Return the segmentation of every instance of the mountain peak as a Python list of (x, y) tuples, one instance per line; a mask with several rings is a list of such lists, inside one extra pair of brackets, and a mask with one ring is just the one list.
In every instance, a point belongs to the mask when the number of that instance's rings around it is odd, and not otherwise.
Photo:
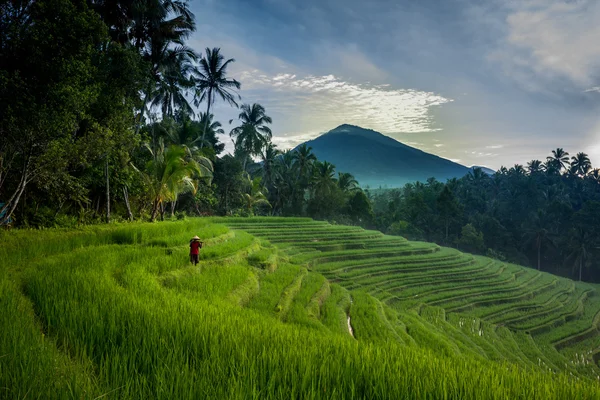
[(376, 134), (381, 135), (380, 133), (370, 129), (360, 127), (355, 125), (347, 124), (342, 124), (326, 133), (353, 133), (372, 134)]
[(407, 182), (424, 181), (430, 177), (434, 177), (442, 181), (449, 178), (464, 176), (468, 172), (468, 168), (451, 161), (406, 145), (390, 137), (373, 130), (349, 124), (343, 124), (307, 143), (313, 150), (318, 159), (328, 161), (335, 165), (338, 170), (351, 173), (355, 176), (361, 185), (397, 187), (402, 186)]

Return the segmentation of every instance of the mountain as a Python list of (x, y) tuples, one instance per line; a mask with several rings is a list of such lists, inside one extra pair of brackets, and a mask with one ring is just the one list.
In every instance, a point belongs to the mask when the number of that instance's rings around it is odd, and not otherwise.
[(335, 165), (338, 171), (352, 173), (362, 187), (369, 186), (375, 188), (380, 186), (395, 187), (400, 187), (409, 182), (425, 181), (432, 176), (443, 182), (450, 178), (459, 178), (469, 173), (469, 168), (446, 159), (436, 156), (406, 145), (396, 140), (375, 131), (351, 125), (344, 124), (306, 143), (313, 151), (319, 160), (329, 162)]
[(496, 171), (487, 167), (483, 166), (472, 166), (469, 170), (471, 171), (477, 168), (481, 169), (482, 171), (488, 175), (493, 175), (497, 172)]

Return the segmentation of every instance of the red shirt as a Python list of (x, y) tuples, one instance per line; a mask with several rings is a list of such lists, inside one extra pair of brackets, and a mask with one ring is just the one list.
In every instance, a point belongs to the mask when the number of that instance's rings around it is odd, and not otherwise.
[(201, 243), (198, 241), (191, 241), (190, 246), (190, 254), (195, 255), (199, 254), (199, 248), (201, 248)]

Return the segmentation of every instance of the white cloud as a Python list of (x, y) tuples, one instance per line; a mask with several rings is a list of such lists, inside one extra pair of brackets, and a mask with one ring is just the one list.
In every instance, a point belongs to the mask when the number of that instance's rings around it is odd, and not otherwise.
[(522, 0), (508, 3), (508, 14), (505, 20), (506, 35), (502, 44), (488, 55), (490, 61), (499, 63), (507, 74), (519, 81), (529, 90), (546, 91), (547, 81), (556, 79), (566, 81), (580, 88), (588, 88), (595, 83), (600, 65), (600, 48), (597, 44), (600, 40), (600, 3), (596, 0), (567, 1), (562, 0)]
[(444, 144), (440, 144), (438, 143), (433, 145), (437, 148), (439, 148), (444, 146)]
[(490, 145), (485, 147), (487, 149), (499, 149), (505, 147), (502, 145)]
[(433, 118), (429, 111), (431, 107), (442, 105), (453, 100), (433, 93), (411, 89), (392, 89), (387, 85), (379, 85), (359, 84), (347, 82), (333, 75), (321, 76), (310, 75), (301, 77), (291, 73), (269, 75), (256, 70), (242, 72), (240, 78), (247, 89), (263, 91), (269, 99), (270, 109), (289, 116), (293, 115), (297, 118), (306, 118), (318, 123), (320, 130), (330, 129), (341, 123), (349, 123), (371, 128), (383, 132), (402, 132), (411, 133), (436, 131), (440, 129), (433, 126)]

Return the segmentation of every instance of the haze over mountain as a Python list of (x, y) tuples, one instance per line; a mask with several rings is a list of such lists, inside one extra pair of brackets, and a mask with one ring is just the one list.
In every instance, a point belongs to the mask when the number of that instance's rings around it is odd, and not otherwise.
[[(425, 181), (432, 176), (443, 182), (453, 177), (460, 178), (469, 172), (470, 168), (440, 157), (406, 145), (378, 132), (347, 124), (344, 124), (312, 140), (305, 142), (313, 151), (319, 160), (329, 162), (335, 165), (337, 170), (352, 173), (362, 187), (369, 186), (375, 188), (380, 186), (395, 187), (400, 187), (409, 182)], [(483, 170), (488, 173), (494, 172), (488, 169)]]

